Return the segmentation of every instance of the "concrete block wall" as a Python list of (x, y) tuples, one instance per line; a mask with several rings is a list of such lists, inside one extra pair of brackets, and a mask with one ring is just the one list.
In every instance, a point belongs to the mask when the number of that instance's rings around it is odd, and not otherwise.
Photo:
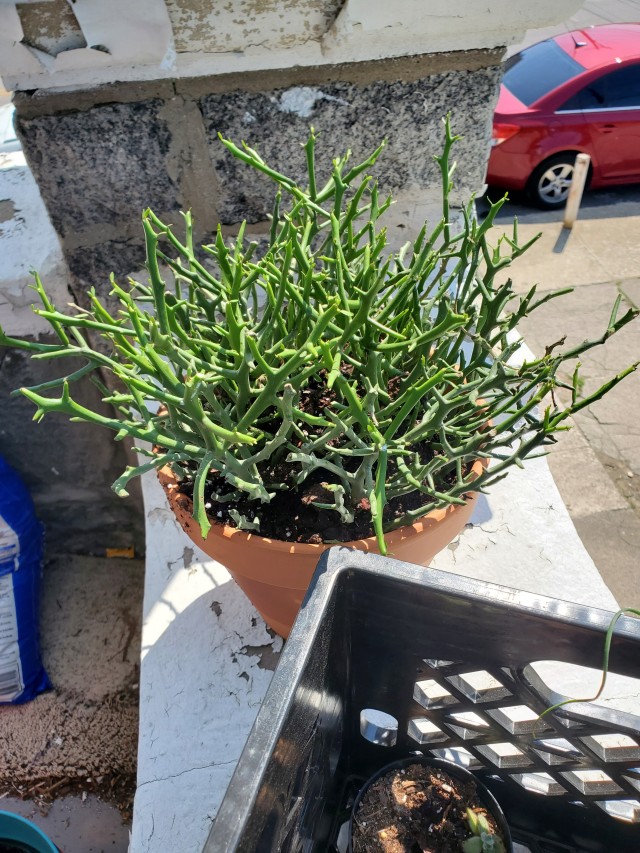
[[(18, 133), (74, 278), (71, 289), (81, 302), (87, 286), (95, 285), (102, 294), (108, 287), (108, 273), (124, 276), (142, 268), (144, 260), (141, 214), (146, 206), (179, 226), (179, 210), (192, 209), (198, 237), (205, 240), (220, 223), (231, 230), (245, 218), (260, 230), (271, 210), (274, 192), (272, 182), (235, 160), (219, 142), (218, 133), (256, 147), (269, 163), (299, 179), (304, 177), (304, 153), (301, 146), (313, 125), (318, 134), (317, 152), (319, 171), (329, 172), (332, 158), (352, 149), (354, 161), (369, 154), (385, 137), (389, 142), (377, 166), (382, 191), (417, 199), (437, 212), (439, 175), (431, 156), (440, 151), (443, 136), (442, 119), (450, 108), (455, 129), (465, 137), (458, 147), (457, 195), (460, 200), (482, 189), (490, 132), (491, 113), (500, 76), (498, 50), (350, 65), (337, 68), (271, 72), (137, 84), (114, 84), (89, 91), (51, 94), (44, 99), (37, 93), (17, 93)], [(396, 219), (407, 218), (400, 203), (393, 212)]]

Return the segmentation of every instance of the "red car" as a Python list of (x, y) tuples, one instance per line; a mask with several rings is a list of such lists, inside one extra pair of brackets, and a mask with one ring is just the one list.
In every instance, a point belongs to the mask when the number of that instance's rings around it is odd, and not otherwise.
[(588, 180), (592, 188), (640, 181), (640, 23), (596, 26), (563, 34), (531, 46), (508, 60), (494, 117), (492, 146), (486, 182), (501, 188), (526, 191), (533, 202), (544, 208), (556, 208), (565, 205), (577, 153), (590, 154), (591, 164)]

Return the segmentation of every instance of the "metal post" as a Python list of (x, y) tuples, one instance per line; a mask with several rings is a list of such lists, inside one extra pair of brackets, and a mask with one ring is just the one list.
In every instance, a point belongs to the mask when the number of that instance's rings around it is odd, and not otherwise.
[(590, 156), (583, 153), (577, 155), (576, 159), (565, 210), (563, 227), (568, 229), (572, 228), (577, 216), (584, 189), (590, 161)]

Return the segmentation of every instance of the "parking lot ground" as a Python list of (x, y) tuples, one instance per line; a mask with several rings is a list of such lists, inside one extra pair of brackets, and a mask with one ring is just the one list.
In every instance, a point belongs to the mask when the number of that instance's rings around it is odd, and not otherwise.
[[(505, 205), (493, 230), (494, 239), (511, 232), (513, 220), (517, 216), (520, 242), (525, 242), (540, 233), (538, 241), (508, 270), (518, 293), (524, 293), (535, 283), (543, 292), (572, 286), (573, 293), (549, 302), (520, 324), (520, 332), (535, 354), (543, 353), (545, 346), (566, 336), (566, 346), (600, 336), (606, 329), (615, 299), (621, 296), (621, 311), (640, 306), (640, 185), (586, 194), (576, 223), (571, 231), (562, 227), (562, 212), (544, 212), (525, 206), (519, 198)], [(575, 416), (575, 429), (561, 436), (549, 457), (549, 465), (581, 538), (606, 581), (622, 606), (640, 605), (639, 575), (640, 533), (640, 370), (629, 376), (604, 399)], [(640, 359), (640, 318), (607, 341), (606, 345), (584, 354), (582, 361), (583, 394), (587, 394), (614, 375)], [(500, 193), (490, 190), (488, 195), (496, 197)]]

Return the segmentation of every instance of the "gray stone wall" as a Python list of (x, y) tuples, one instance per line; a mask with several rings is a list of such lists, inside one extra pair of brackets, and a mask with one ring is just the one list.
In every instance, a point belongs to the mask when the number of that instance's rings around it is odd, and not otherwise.
[(256, 146), (268, 161), (298, 178), (304, 173), (302, 145), (312, 124), (319, 134), (317, 153), (320, 171), (329, 169), (331, 158), (352, 149), (354, 159), (368, 154), (385, 138), (389, 141), (378, 168), (382, 190), (401, 194), (406, 190), (437, 198), (438, 174), (431, 156), (441, 150), (442, 117), (450, 110), (455, 130), (465, 138), (457, 148), (457, 196), (463, 200), (483, 186), (493, 106), (498, 92), (500, 51), (474, 51), (326, 68), (256, 73), (179, 81), (112, 85), (78, 93), (21, 93), (16, 96), (19, 134), (75, 279), (72, 288), (80, 303), (89, 284), (104, 292), (111, 270), (121, 276), (143, 267), (144, 255), (140, 215), (147, 206), (176, 225), (180, 222), (179, 210), (192, 208), (198, 237), (211, 234), (219, 223), (231, 227), (245, 218), (254, 224), (266, 220), (273, 194), (270, 182), (233, 159), (218, 141), (217, 133)]
[[(229, 156), (218, 140), (217, 133), (221, 131), (235, 142), (244, 139), (258, 150), (267, 162), (286, 174), (304, 182), (306, 173), (305, 152), (300, 143), (306, 140), (311, 122), (317, 132), (318, 186), (322, 185), (329, 176), (332, 158), (351, 150), (354, 163), (364, 159), (386, 138), (387, 146), (375, 166), (382, 193), (402, 194), (408, 187), (428, 192), (439, 185), (439, 168), (431, 155), (440, 153), (443, 135), (441, 118), (450, 111), (454, 125), (464, 136), (456, 151), (459, 166), (457, 198), (465, 198), (482, 185), (487, 151), (487, 113), (496, 89), (496, 69), (484, 69), (473, 72), (448, 72), (412, 81), (374, 81), (363, 87), (353, 83), (341, 82), (320, 86), (208, 95), (200, 99), (210, 155), (220, 192), (217, 210), (221, 223), (232, 224), (246, 218), (251, 222), (265, 220), (272, 206), (273, 184), (267, 177), (248, 172), (246, 165)], [(463, 102), (464, 110), (455, 108)]]

